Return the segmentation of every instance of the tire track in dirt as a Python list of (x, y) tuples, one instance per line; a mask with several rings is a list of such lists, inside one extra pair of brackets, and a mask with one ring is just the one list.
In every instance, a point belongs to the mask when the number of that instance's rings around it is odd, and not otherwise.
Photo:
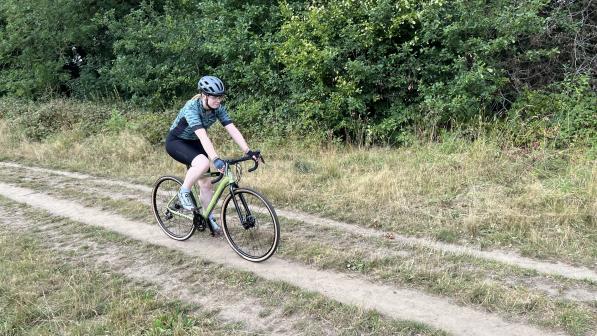
[[(495, 261), (536, 271), (543, 274), (556, 275), (571, 279), (580, 280), (586, 279), (597, 283), (597, 271), (584, 267), (573, 266), (560, 262), (552, 263), (523, 257), (515, 253), (497, 250), (486, 251), (464, 246), (439, 242), (423, 238), (418, 238), (392, 234), (394, 243), (412, 246), (418, 246), (458, 255), (467, 255), (483, 259)], [(380, 237), (386, 234), (382, 231), (323, 218), (300, 212), (280, 209), (276, 209), (278, 216), (311, 224), (330, 227), (342, 230), (365, 237)], [(147, 186), (120, 181), (96, 177), (91, 175), (36, 167), (28, 167), (14, 162), (0, 162), (0, 166), (22, 169), (49, 174), (60, 175), (76, 179), (91, 180), (97, 182), (141, 191), (150, 195), (152, 188)]]
[[(80, 180), (61, 175), (48, 175), (25, 170), (19, 171), (0, 167), (0, 180), (9, 183), (16, 182), (20, 187), (31, 188), (43, 192), (47, 189), (49, 194), (61, 198), (62, 193), (76, 194), (75, 189), (80, 189), (83, 194), (92, 194), (102, 199), (120, 200), (144, 204), (146, 208), (152, 205), (144, 192), (137, 191), (126, 188), (109, 186), (93, 180)], [(567, 300), (587, 303), (589, 304), (597, 298), (597, 292), (591, 284), (576, 280), (576, 284), (568, 286), (563, 284), (569, 280), (556, 278), (539, 273), (533, 275), (529, 274), (523, 279), (516, 277), (501, 277), (498, 281), (503, 287), (520, 286), (541, 292), (553, 300)], [(419, 250), (423, 253), (429, 253), (434, 250), (403, 244), (390, 240), (385, 237), (364, 237), (346, 230), (334, 229), (330, 227), (318, 227), (320, 232), (335, 232), (343, 235), (331, 237), (318, 234), (311, 242), (318, 241), (325, 245), (327, 240), (318, 240), (324, 236), (329, 239), (342, 241), (344, 248), (351, 249), (356, 248), (354, 253), (370, 256), (372, 260), (379, 260), (394, 256), (401, 258), (411, 255), (410, 249)], [(285, 247), (290, 247), (289, 243), (303, 236), (310, 236), (315, 227), (302, 221), (286, 220), (281, 217), (286, 239)], [(477, 281), (485, 281), (492, 284), (497, 280), (492, 270), (476, 276)], [(154, 219), (142, 219), (138, 216), (129, 217), (122, 213), (120, 208), (118, 213), (133, 220), (152, 222)], [(372, 243), (377, 242), (377, 246), (368, 246), (364, 251), (360, 242)], [(90, 202), (85, 195), (84, 206), (94, 206), (99, 203)], [(391, 281), (380, 281), (391, 286), (402, 286)], [(380, 282), (378, 278), (374, 280), (365, 274), (360, 274), (366, 277), (368, 281)], [(483, 259), (475, 258), (469, 262), (487, 262)], [(447, 258), (457, 255), (447, 253), (440, 253)], [(460, 303), (459, 296), (449, 298)], [(72, 197), (65, 198), (77, 202), (77, 198)], [(461, 271), (472, 270), (472, 268), (463, 267)], [(302, 263), (291, 257), (290, 261)], [(345, 273), (337, 268), (336, 272)], [(428, 289), (416, 288), (428, 292)], [(345, 241), (352, 241), (348, 245)], [(143, 211), (147, 214), (147, 208)], [(266, 209), (254, 209), (260, 211)], [(308, 264), (314, 267), (322, 267)]]
[(193, 256), (199, 256), (210, 261), (253, 273), (265, 279), (283, 281), (305, 289), (320, 293), (342, 303), (360, 306), (365, 309), (373, 309), (392, 318), (417, 321), (459, 335), (523, 335), (527, 336), (542, 335), (564, 335), (560, 333), (553, 333), (523, 324), (507, 322), (494, 315), (451, 304), (448, 300), (435, 297), (414, 290), (394, 288), (389, 286), (374, 284), (364, 280), (332, 272), (322, 271), (285, 261), (275, 257), (264, 263), (249, 263), (238, 257), (223, 240), (206, 240), (198, 244), (192, 241), (178, 242), (168, 238), (154, 226), (126, 219), (120, 216), (85, 207), (77, 203), (59, 199), (33, 190), (0, 183), (0, 194), (15, 201), (46, 210), (53, 214), (68, 218), (85, 224), (102, 227), (141, 241), (174, 249)]
[(20, 214), (5, 209), (0, 204), (0, 221), (3, 225), (0, 232), (10, 232), (7, 228), (30, 231), (39, 237), (38, 232), (42, 232), (44, 237), (41, 242), (44, 247), (62, 253), (72, 251), (66, 258), (68, 263), (90, 265), (97, 267), (105, 267), (136, 282), (153, 285), (155, 290), (164, 298), (169, 299), (173, 297), (177, 298), (184, 302), (200, 305), (202, 310), (213, 312), (223, 321), (233, 323), (242, 322), (249, 330), (245, 333), (268, 335), (296, 335), (291, 326), (298, 321), (299, 317), (284, 316), (285, 324), (276, 323), (276, 319), (280, 318), (285, 314), (281, 311), (268, 311), (267, 315), (259, 313), (268, 310), (257, 299), (241, 298), (209, 284), (196, 280), (188, 282), (193, 272), (193, 265), (185, 264), (173, 266), (159, 262), (145, 253), (120, 244), (109, 242), (99, 242), (85, 235), (78, 233), (70, 233), (66, 235), (54, 224), (40, 226), (36, 223), (30, 222)]

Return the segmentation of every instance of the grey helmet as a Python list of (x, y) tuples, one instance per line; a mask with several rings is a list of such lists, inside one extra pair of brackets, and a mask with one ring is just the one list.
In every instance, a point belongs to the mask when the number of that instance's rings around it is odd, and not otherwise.
[(199, 80), (198, 85), (198, 90), (206, 94), (214, 96), (221, 96), (225, 94), (225, 88), (223, 82), (218, 78), (214, 76), (204, 76)]

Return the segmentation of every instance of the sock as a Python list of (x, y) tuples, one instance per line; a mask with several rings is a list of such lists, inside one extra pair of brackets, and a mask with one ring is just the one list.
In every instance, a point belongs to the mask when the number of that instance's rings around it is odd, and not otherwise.
[(187, 193), (191, 192), (191, 189), (183, 187), (181, 187), (180, 190), (181, 192), (185, 192)]
[(214, 229), (219, 229), (219, 225), (217, 224), (217, 220), (216, 222), (214, 215), (213, 217), (213, 214), (211, 214), (209, 215), (210, 223), (212, 223), (216, 226), (214, 227), (212, 228)]

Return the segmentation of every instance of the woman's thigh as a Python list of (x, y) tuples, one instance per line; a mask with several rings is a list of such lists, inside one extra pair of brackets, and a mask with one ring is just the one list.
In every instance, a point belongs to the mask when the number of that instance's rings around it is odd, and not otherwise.
[(187, 167), (195, 165), (197, 162), (198, 156), (203, 155), (207, 161), (207, 155), (204, 149), (199, 140), (195, 141), (191, 140), (187, 140), (169, 136), (166, 141), (166, 151), (171, 157), (177, 161), (187, 165)]

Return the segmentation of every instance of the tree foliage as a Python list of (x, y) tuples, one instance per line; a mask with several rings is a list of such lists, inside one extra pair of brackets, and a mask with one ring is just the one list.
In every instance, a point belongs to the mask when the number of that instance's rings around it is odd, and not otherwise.
[[(437, 0), (297, 1), (173, 0), (134, 1), (6, 0), (0, 4), (0, 94), (34, 98), (45, 93), (59, 93), (85, 99), (115, 95), (138, 105), (155, 109), (177, 106), (195, 92), (196, 80), (203, 74), (216, 74), (226, 82), (237, 122), (258, 127), (251, 128), (282, 136), (290, 131), (303, 132), (361, 143), (398, 143), (406, 132), (421, 130), (432, 135), (439, 129), (472, 124), (480, 120), (512, 120), (528, 114), (526, 104), (537, 104), (543, 96), (559, 102), (551, 105), (561, 111), (533, 108), (533, 117), (561, 115), (572, 106), (582, 127), (591, 127), (596, 87), (597, 3), (589, 0), (493, 0)], [(589, 133), (569, 128), (564, 131), (575, 134), (561, 138), (578, 140), (577, 135)], [(546, 118), (556, 123), (562, 118)]]

